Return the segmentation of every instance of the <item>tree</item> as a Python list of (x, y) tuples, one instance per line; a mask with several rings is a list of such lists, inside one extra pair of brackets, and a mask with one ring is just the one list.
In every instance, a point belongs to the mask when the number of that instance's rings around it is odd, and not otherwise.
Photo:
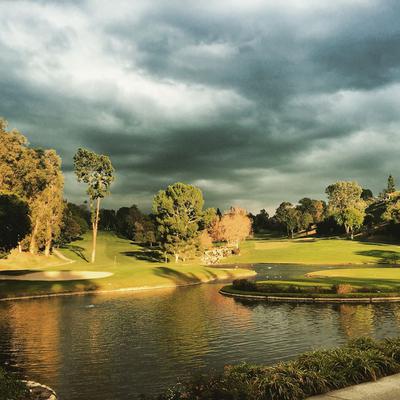
[(29, 233), (30, 229), (29, 208), (26, 202), (16, 195), (4, 193), (0, 195), (0, 252), (7, 252), (17, 246), (25, 236)]
[(242, 208), (236, 207), (231, 207), (223, 216), (221, 220), (221, 226), (223, 234), (223, 239), (228, 242), (229, 245), (233, 245), (237, 248), (239, 248), (239, 243), (247, 238), (251, 233), (251, 221), (246, 210)]
[(268, 212), (264, 209), (261, 209), (259, 213), (254, 216), (253, 221), (253, 231), (257, 233), (267, 229), (268, 227), (269, 220), (269, 216)]
[(127, 238), (132, 240), (136, 240), (135, 235), (136, 223), (142, 223), (144, 216), (136, 205), (132, 205), (131, 207), (122, 207), (117, 210), (116, 217), (116, 228), (119, 233)]
[(180, 259), (185, 260), (194, 251), (198, 243), (199, 229), (199, 225), (203, 217), (203, 206), (204, 202), (201, 190), (196, 187), (182, 183), (177, 183), (168, 186), (166, 190), (160, 190), (155, 196), (153, 202), (153, 212), (155, 216), (161, 244), (165, 254), (173, 254), (176, 263)]
[(206, 229), (200, 232), (199, 239), (199, 245), (200, 249), (204, 251), (209, 249), (212, 248), (213, 244), (212, 238)]
[(307, 233), (311, 224), (313, 224), (314, 220), (312, 216), (309, 212), (302, 212), (298, 210), (298, 229), (302, 230), (306, 230), (306, 234)]
[(215, 208), (208, 208), (204, 210), (202, 220), (201, 218), (200, 226), (200, 230), (210, 230), (212, 226), (217, 219), (219, 219), (217, 212)]
[(367, 202), (373, 200), (373, 192), (369, 189), (363, 188), (362, 190), (361, 197), (363, 200)]
[(396, 190), (394, 177), (390, 174), (388, 177), (387, 183), (387, 187), (386, 192), (388, 194), (394, 193)]
[(114, 169), (108, 156), (104, 155), (100, 155), (86, 149), (79, 148), (74, 158), (75, 171), (78, 181), (86, 183), (88, 187), (87, 192), (89, 200), (93, 237), (92, 248), (91, 262), (94, 263), (96, 254), (96, 243), (99, 220), (100, 200), (109, 194), (109, 188), (114, 179)]
[(209, 233), (214, 243), (215, 242), (221, 242), (225, 240), (224, 231), (224, 229), (221, 221), (222, 219), (222, 214), (220, 217), (217, 212), (216, 218), (213, 221), (208, 230)]
[(325, 202), (321, 200), (316, 200), (308, 198), (303, 198), (299, 200), (299, 204), (296, 208), (303, 213), (307, 213), (311, 216), (313, 220), (312, 222), (316, 224), (320, 222), (324, 219), (325, 216), (326, 206)]
[(71, 242), (79, 238), (83, 234), (88, 231), (89, 227), (87, 220), (87, 211), (84, 206), (79, 206), (75, 204), (71, 203), (64, 202), (64, 206), (60, 234), (58, 240), (58, 244), (66, 244)]
[(49, 252), (54, 238), (60, 230), (61, 221), (60, 217), (62, 205), (63, 180), (61, 170), (61, 161), (54, 150), (48, 150), (29, 148), (27, 139), (22, 134), (15, 130), (7, 131), (7, 122), (0, 118), (0, 189), (15, 194), (28, 203), (32, 229), (29, 237), (25, 238), (23, 242), (31, 253), (36, 253), (40, 247), (45, 249), (45, 253)]
[(141, 219), (135, 222), (134, 237), (135, 242), (150, 244), (151, 247), (156, 240), (156, 228), (152, 217), (147, 215), (143, 215)]
[(282, 202), (276, 210), (275, 215), (276, 219), (282, 224), (286, 227), (288, 237), (294, 238), (294, 232), (299, 226), (299, 211), (289, 202)]
[(43, 187), (32, 200), (30, 214), (33, 228), (30, 237), (29, 250), (33, 255), (37, 252), (39, 248), (44, 248), (44, 255), (49, 256), (53, 243), (58, 237), (60, 233), (63, 215), (64, 202), (63, 199), (63, 176), (61, 172), (61, 160), (54, 150), (46, 150), (38, 152), (39, 157), (41, 157), (41, 173), (43, 181)]
[(99, 228), (100, 230), (109, 231), (115, 231), (116, 227), (116, 214), (115, 210), (111, 209), (100, 209)]
[(361, 226), (365, 216), (366, 203), (361, 199), (362, 189), (357, 182), (340, 181), (327, 187), (326, 191), (329, 200), (328, 207), (330, 213), (335, 219), (339, 225), (343, 225), (347, 235), (353, 239), (354, 235), (354, 229), (355, 229)]
[(386, 206), (386, 210), (385, 211), (382, 215), (382, 219), (385, 221), (391, 222), (395, 224), (396, 224), (400, 223), (400, 196), (399, 196), (394, 199)]

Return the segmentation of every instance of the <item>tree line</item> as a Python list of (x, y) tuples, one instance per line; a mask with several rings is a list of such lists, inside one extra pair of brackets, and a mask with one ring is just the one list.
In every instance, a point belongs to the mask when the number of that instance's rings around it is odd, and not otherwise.
[(304, 197), (296, 204), (285, 201), (280, 204), (271, 218), (265, 209), (254, 215), (239, 207), (232, 207), (223, 213), (217, 208), (204, 208), (204, 199), (201, 190), (194, 186), (178, 182), (160, 191), (154, 196), (151, 214), (142, 213), (136, 205), (115, 210), (101, 208), (101, 199), (110, 194), (110, 188), (115, 178), (115, 171), (109, 157), (86, 149), (79, 148), (74, 157), (74, 167), (77, 181), (86, 185), (87, 201), (80, 205), (67, 202), (63, 197), (64, 182), (61, 166), (61, 159), (53, 149), (31, 148), (26, 138), (16, 130), (8, 130), (6, 121), (0, 118), (0, 251), (4, 254), (14, 248), (34, 254), (42, 253), (48, 256), (54, 246), (66, 245), (90, 230), (92, 234), (92, 247), (91, 262), (95, 261), (98, 230), (114, 231), (126, 238), (150, 246), (157, 245), (166, 260), (170, 257), (178, 263), (213, 248), (216, 243), (224, 243), (235, 251), (239, 252), (239, 243), (254, 233), (273, 231), (285, 232), (289, 238), (302, 232), (313, 230), (320, 234), (338, 234), (345, 233), (352, 239), (356, 233), (372, 231), (378, 227), (393, 227), (400, 223), (400, 192), (396, 191), (394, 178), (390, 174), (385, 189), (375, 198), (372, 191), (361, 187), (357, 182), (341, 181), (329, 185), (325, 191), (328, 202)]
[(386, 186), (376, 198), (370, 189), (362, 188), (356, 181), (339, 181), (328, 186), (325, 191), (328, 201), (303, 198), (295, 205), (289, 202), (282, 202), (271, 218), (264, 208), (257, 215), (251, 215), (253, 223), (253, 231), (257, 233), (268, 231), (285, 231), (288, 237), (294, 238), (295, 233), (306, 232), (313, 228), (316, 233), (321, 235), (346, 234), (350, 239), (354, 238), (355, 233), (362, 233), (369, 234), (377, 230), (386, 234), (391, 233), (398, 234), (398, 225), (400, 221), (400, 193), (396, 189), (394, 177), (389, 175)]

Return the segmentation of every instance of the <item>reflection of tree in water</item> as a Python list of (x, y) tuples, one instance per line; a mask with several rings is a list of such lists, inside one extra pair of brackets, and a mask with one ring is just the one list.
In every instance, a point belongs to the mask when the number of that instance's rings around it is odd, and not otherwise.
[(0, 312), (0, 365), (10, 366), (10, 369), (15, 370), (14, 366), (18, 364), (15, 358), (15, 354), (8, 350), (12, 348), (11, 344), (13, 335), (12, 334), (12, 326), (7, 316), (10, 308), (10, 304), (5, 303), (1, 305)]
[[(44, 383), (51, 381), (54, 382), (60, 361), (59, 343), (61, 324), (59, 299), (53, 299), (49, 308), (49, 301), (38, 300), (36, 301), (24, 301), (14, 302), (8, 311), (5, 317), (9, 322), (12, 333), (11, 335), (9, 352), (16, 355), (14, 362), (25, 369), (24, 366), (40, 366), (40, 372), (29, 369), (25, 371), (30, 377), (39, 379)], [(39, 376), (32, 376), (39, 373)]]
[(353, 338), (361, 336), (367, 336), (372, 334), (373, 330), (374, 310), (373, 306), (369, 305), (357, 305), (341, 304), (339, 307), (339, 313), (340, 323), (343, 330), (345, 334), (348, 338)]

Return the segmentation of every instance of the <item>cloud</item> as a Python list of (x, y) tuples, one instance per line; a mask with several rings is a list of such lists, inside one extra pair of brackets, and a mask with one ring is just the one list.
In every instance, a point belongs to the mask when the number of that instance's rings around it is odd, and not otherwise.
[(78, 147), (86, 147), (109, 155), (117, 170), (117, 180), (105, 205), (115, 207), (135, 203), (149, 210), (153, 193), (177, 180), (196, 184), (203, 189), (208, 204), (222, 208), (236, 203), (255, 211), (260, 208), (272, 210), (283, 200), (295, 202), (303, 196), (324, 197), (324, 187), (338, 179), (354, 179), (377, 192), (383, 188), (387, 174), (398, 172), (399, 107), (400, 7), (395, 1), (342, 0), (328, 5), (317, 1), (294, 0), (277, 4), (260, 0), (183, 3), (173, 0), (103, 1), (15, 1), (0, 2), (0, 113), (27, 136), (34, 146), (54, 147), (61, 154), (66, 175), (66, 196), (79, 203), (84, 199), (84, 188), (76, 183), (73, 176), (72, 156)]

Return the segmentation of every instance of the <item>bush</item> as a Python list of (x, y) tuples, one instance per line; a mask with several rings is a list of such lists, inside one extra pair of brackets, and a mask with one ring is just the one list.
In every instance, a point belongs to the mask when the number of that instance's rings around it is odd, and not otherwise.
[(246, 279), (237, 279), (232, 282), (232, 287), (237, 290), (250, 291), (255, 291), (257, 290), (257, 286), (255, 282), (250, 281)]
[(170, 389), (157, 399), (162, 400), (279, 400), (302, 400), (309, 396), (324, 393), (331, 390), (377, 379), (400, 371), (400, 338), (378, 341), (368, 338), (359, 338), (340, 348), (312, 352), (301, 355), (294, 361), (280, 364), (271, 367), (242, 364), (234, 366), (226, 366), (222, 373), (194, 378)]
[(336, 284), (338, 285), (334, 285), (333, 288), (336, 293), (337, 294), (342, 295), (349, 294), (353, 292), (354, 292), (354, 288), (349, 284)]
[(6, 372), (4, 369), (0, 368), (0, 400), (21, 400), (26, 398), (29, 392), (25, 384), (18, 379), (14, 376)]
[(240, 255), (240, 248), (236, 248), (232, 249), (232, 254), (235, 255)]

